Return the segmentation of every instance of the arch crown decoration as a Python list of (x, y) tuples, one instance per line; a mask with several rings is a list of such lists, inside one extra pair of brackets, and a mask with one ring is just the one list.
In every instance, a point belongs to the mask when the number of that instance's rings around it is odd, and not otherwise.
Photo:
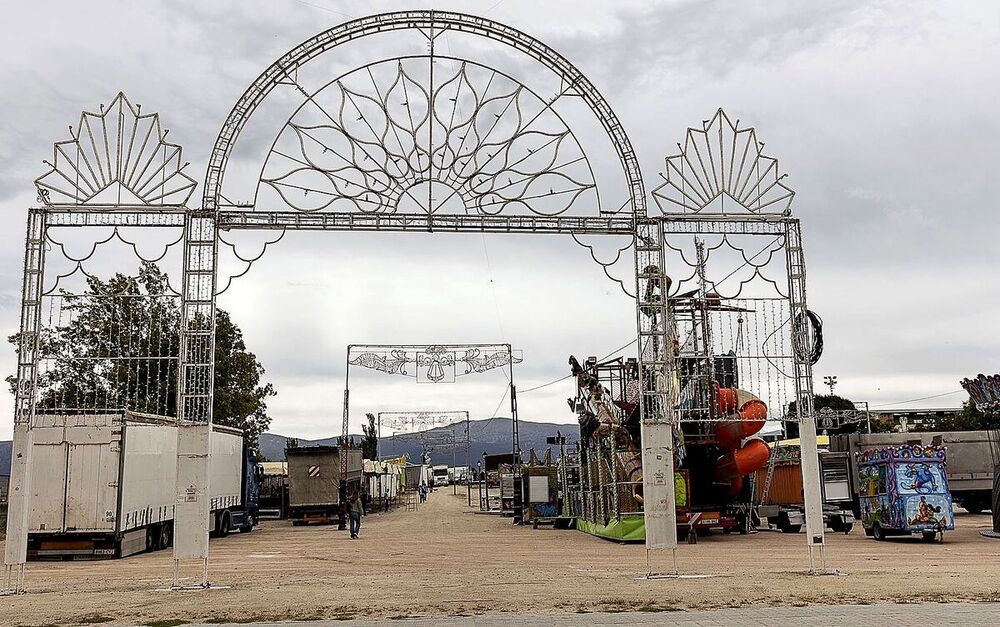
[[(453, 226), (458, 230), (520, 229), (582, 233), (633, 234), (635, 216), (645, 217), (644, 188), (634, 151), (617, 117), (595, 87), (571, 63), (543, 43), (519, 31), (484, 18), (453, 12), (418, 11), (381, 14), (344, 23), (304, 42), (266, 69), (237, 102), (218, 137), (206, 175), (203, 209), (218, 212), (220, 228), (405, 228), (413, 219)], [(223, 188), (226, 167), (243, 128), (268, 95), (277, 88), (301, 101), (278, 131), (263, 161), (251, 202), (231, 202)], [(304, 85), (301, 69), (323, 53), (365, 36), (397, 30), (417, 31), (426, 41), (426, 53), (392, 55), (357, 65), (318, 88)], [(540, 90), (488, 63), (488, 55), (468, 59), (441, 53), (435, 42), (445, 33), (473, 35), (507, 45), (548, 70), (559, 82), (555, 93)], [(621, 172), (611, 174), (614, 191), (602, 193), (609, 170), (599, 172), (574, 126), (559, 110), (571, 100), (582, 100), (590, 110), (592, 128), (601, 130), (620, 161)], [(525, 228), (525, 218), (539, 218)]]

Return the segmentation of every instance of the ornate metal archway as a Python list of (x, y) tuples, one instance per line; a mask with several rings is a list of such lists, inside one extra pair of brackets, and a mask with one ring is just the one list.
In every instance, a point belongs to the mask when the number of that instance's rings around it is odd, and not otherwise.
[[(145, 376), (141, 394), (178, 418), (177, 498), (174, 504), (174, 566), (191, 558), (202, 566), (202, 585), (207, 585), (208, 458), (213, 404), (215, 312), (221, 232), (247, 230), (424, 231), (626, 236), (633, 247), (641, 393), (647, 558), (651, 549), (677, 550), (673, 481), (674, 435), (679, 419), (673, 359), (676, 297), (666, 272), (672, 235), (719, 234), (780, 236), (786, 262), (789, 323), (781, 326), (797, 349), (791, 359), (804, 448), (815, 451), (808, 335), (799, 322), (805, 314), (804, 269), (798, 223), (789, 213), (790, 192), (752, 134), (718, 116), (690, 133), (680, 154), (667, 160), (666, 185), (655, 195), (668, 204), (657, 217), (647, 216), (644, 187), (635, 154), (619, 120), (594, 86), (567, 60), (540, 41), (502, 24), (462, 13), (417, 11), (382, 14), (345, 23), (303, 42), (264, 71), (237, 102), (218, 135), (208, 166), (201, 209), (185, 206), (193, 187), (178, 149), (167, 141), (158, 121), (121, 97), (99, 113), (85, 114), (69, 142), (58, 144), (52, 170), (38, 181), (40, 207), (29, 211), (21, 322), (11, 498), (7, 548), (8, 587), (20, 588), (27, 534), (31, 428), (40, 411), (40, 362), (118, 364), (130, 384)], [(180, 338), (156, 353), (46, 355), (43, 303), (61, 296), (45, 284), (46, 258), (53, 228), (97, 227), (115, 230), (102, 244), (115, 238), (149, 261), (120, 229), (149, 226), (172, 231), (163, 248), (182, 247), (180, 284), (174, 289), (167, 278), (141, 286), (126, 284), (131, 299), (177, 299)], [(232, 191), (225, 187), (242, 139), (262, 111), (279, 111), (266, 153)], [(357, 61), (343, 52), (359, 42), (388, 34), (412, 36), (410, 49)], [(505, 67), (451, 50), (459, 36), (489, 43), (518, 56)], [(806, 488), (810, 547), (823, 544), (822, 524), (816, 525), (818, 488)], [(165, 364), (176, 386), (150, 385), (153, 359)], [(335, 70), (318, 61), (334, 49), (352, 62)], [(549, 83), (541, 87), (522, 71), (524, 61), (542, 69)], [(614, 167), (596, 167), (595, 141), (613, 156)], [(164, 389), (176, 394), (176, 403), (162, 403)], [(105, 398), (115, 410), (131, 401)], [(73, 270), (88, 278), (80, 257)], [(249, 265), (261, 256), (238, 257)]]
[[(214, 145), (205, 180), (202, 209), (188, 216), (185, 244), (178, 413), (182, 424), (180, 450), (204, 450), (211, 418), (216, 271), (217, 231), (238, 229), (510, 232), (629, 236), (642, 242), (635, 249), (637, 268), (658, 267), (658, 224), (646, 218), (645, 189), (634, 150), (611, 107), (585, 76), (560, 54), (523, 32), (480, 17), (453, 12), (417, 11), (388, 13), (347, 22), (306, 41), (276, 61), (253, 82), (233, 108)], [(241, 192), (253, 200), (234, 202), (225, 185), (227, 168), (243, 131), (269, 98), (279, 92), (294, 103), (278, 128), (255, 182)], [(440, 51), (442, 37), (452, 49), (451, 35), (469, 35), (501, 44), (540, 66), (555, 80), (545, 94), (528, 80), (478, 59)], [(323, 55), (373, 35), (409, 32), (422, 49), (366, 59), (307, 85), (308, 68)], [(619, 161), (614, 183), (602, 185), (575, 124), (568, 121), (560, 107), (579, 99)], [(636, 294), (645, 295), (637, 311), (643, 342), (666, 346), (665, 303), (649, 286), (658, 281), (659, 269), (636, 273)], [(675, 548), (672, 500), (650, 501), (650, 515), (657, 519), (662, 505), (666, 534), (651, 533), (648, 547)], [(201, 486), (207, 479), (207, 461), (193, 454), (178, 464), (178, 480)], [(651, 387), (644, 395), (653, 429), (671, 430), (657, 392)], [(176, 521), (194, 530), (206, 506), (196, 498), (178, 505)], [(185, 542), (178, 533), (174, 559), (205, 558), (207, 546)], [(647, 351), (646, 367), (664, 370), (667, 356)], [(638, 312), (660, 309), (658, 326)]]

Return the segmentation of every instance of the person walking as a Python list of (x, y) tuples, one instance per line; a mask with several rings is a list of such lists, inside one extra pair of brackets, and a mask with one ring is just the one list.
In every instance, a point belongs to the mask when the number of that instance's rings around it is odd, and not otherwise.
[(364, 514), (364, 506), (359, 492), (355, 491), (349, 500), (348, 504), (348, 508), (350, 520), (350, 529), (351, 539), (358, 539), (361, 522), (361, 518)]

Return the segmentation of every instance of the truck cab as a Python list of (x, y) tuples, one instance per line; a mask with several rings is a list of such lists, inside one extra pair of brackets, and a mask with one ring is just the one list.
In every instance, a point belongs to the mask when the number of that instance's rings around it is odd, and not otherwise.
[(434, 486), (437, 487), (444, 486), (448, 486), (450, 482), (448, 466), (444, 465), (439, 465), (432, 468)]

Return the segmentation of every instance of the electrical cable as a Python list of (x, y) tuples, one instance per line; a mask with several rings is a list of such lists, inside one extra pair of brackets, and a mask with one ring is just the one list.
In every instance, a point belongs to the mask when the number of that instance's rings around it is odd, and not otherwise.
[[(574, 375), (570, 374), (534, 387), (522, 390), (518, 393), (523, 394), (528, 393), (554, 384), (563, 381), (572, 377)], [(637, 338), (610, 352), (598, 361), (602, 361), (609, 358), (613, 355), (627, 348), (633, 344), (637, 343), (638, 338)]]
[(924, 397), (876, 405), (871, 406), (872, 409), (886, 407), (890, 407), (896, 405), (901, 405), (926, 400), (948, 396), (966, 391), (963, 389)]

